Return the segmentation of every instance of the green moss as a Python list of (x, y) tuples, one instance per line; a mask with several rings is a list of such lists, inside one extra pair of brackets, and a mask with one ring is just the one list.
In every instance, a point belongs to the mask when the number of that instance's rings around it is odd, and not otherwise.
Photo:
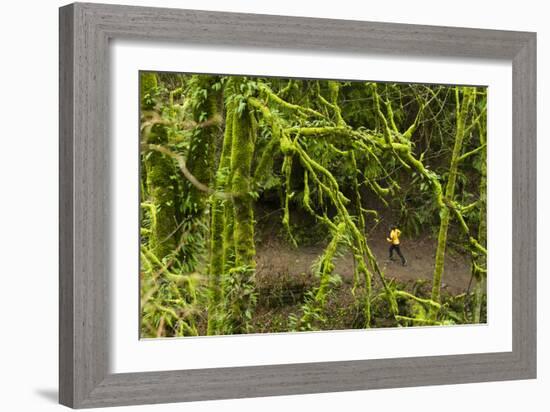
[[(224, 149), (231, 149), (229, 158), (223, 157), (224, 166), (229, 163), (230, 173), (222, 172), (219, 176), (229, 176), (227, 184), (232, 194), (231, 202), (225, 203), (223, 241), (223, 254), (221, 258), (228, 269), (223, 281), (224, 299), (224, 323), (221, 327), (225, 333), (246, 333), (254, 309), (255, 301), (254, 285), (255, 281), (255, 252), (253, 200), (251, 194), (251, 170), (254, 151), (254, 145), (255, 137), (248, 105), (243, 110), (238, 111), (232, 108), (232, 114), (231, 127), (227, 127), (224, 142)], [(233, 78), (233, 82), (228, 85), (226, 92), (234, 97), (235, 92), (239, 90), (237, 80)], [(227, 100), (234, 103), (236, 109), (243, 102), (232, 98)], [(219, 271), (219, 260), (217, 266)]]
[(154, 96), (156, 92), (158, 85), (157, 75), (153, 72), (140, 72), (140, 100), (142, 109), (146, 110), (150, 110), (154, 108), (155, 104)]
[(295, 150), (294, 145), (294, 144), (289, 138), (287, 135), (283, 134), (280, 140), (280, 148), (282, 153), (286, 156), (291, 156)]
[(308, 170), (304, 171), (304, 186), (302, 202), (304, 207), (306, 211), (308, 211), (311, 215), (316, 216), (316, 214), (312, 207), (311, 202), (310, 196), (309, 177)]
[(255, 97), (248, 97), (248, 103), (251, 109), (254, 109), (263, 116), (264, 120), (271, 125), (271, 139), (263, 151), (254, 172), (254, 181), (255, 185), (260, 185), (266, 181), (271, 174), (271, 172), (273, 165), (273, 159), (281, 145), (282, 129), (279, 123), (275, 122), (273, 117), (267, 107)]
[(315, 300), (321, 307), (325, 306), (332, 281), (332, 276), (335, 265), (334, 264), (334, 260), (338, 247), (344, 236), (346, 231), (346, 226), (344, 223), (340, 223), (337, 227), (336, 233), (334, 234), (332, 239), (321, 257), (318, 274), (320, 281), (320, 285), (315, 296)]
[[(228, 259), (228, 254), (229, 245), (224, 243), (224, 232), (228, 223), (226, 219), (226, 209), (230, 207), (228, 200), (223, 200), (217, 197), (212, 198), (211, 215), (212, 213), (210, 232), (210, 263), (209, 286), (210, 292), (209, 299), (208, 322), (207, 334), (212, 335), (217, 334), (219, 330), (222, 314), (218, 313), (223, 299), (223, 292), (222, 281), (226, 266), (226, 259)], [(225, 131), (224, 136), (218, 169), (216, 175), (216, 190), (225, 192), (228, 187), (229, 177), (231, 162), (231, 150), (233, 134), (234, 105), (229, 103), (226, 113)], [(233, 241), (228, 239), (228, 243)]]
[(345, 122), (342, 117), (341, 110), (338, 103), (338, 99), (340, 87), (340, 83), (336, 81), (328, 81), (328, 85), (329, 89), (331, 102), (333, 107), (336, 118), (336, 122), (338, 126), (345, 126)]
[[(147, 178), (147, 190), (151, 202), (155, 208), (155, 218), (151, 220), (153, 223), (150, 235), (150, 246), (152, 251), (159, 259), (163, 258), (176, 248), (176, 233), (174, 233), (174, 217), (176, 214), (176, 203), (175, 168), (171, 158), (160, 152), (153, 151), (146, 154), (144, 162)], [(162, 144), (167, 142), (167, 135), (166, 126), (154, 123), (146, 137), (148, 143), (153, 144)]]
[[(355, 197), (355, 213), (358, 217), (358, 228), (360, 233), (366, 233), (366, 224), (362, 206), (362, 202), (357, 175), (359, 170), (357, 164), (356, 157), (354, 151), (350, 151), (350, 158), (353, 168), (355, 172), (352, 177), (353, 189)], [(352, 290), (353, 295), (357, 287), (358, 287), (360, 279), (360, 274), (359, 267), (362, 263), (360, 258), (359, 258), (354, 255), (354, 284)]]
[[(194, 75), (190, 82), (191, 103), (193, 119), (198, 125), (193, 131), (187, 156), (187, 167), (192, 175), (200, 182), (210, 186), (214, 179), (216, 147), (221, 138), (221, 133), (217, 119), (221, 119), (220, 113), (221, 99), (221, 90), (214, 90), (213, 86), (218, 80), (218, 76), (206, 75)], [(193, 186), (190, 182), (186, 182), (186, 189), (189, 195), (188, 207), (185, 212), (188, 217), (200, 217), (207, 208), (207, 194)]]
[(440, 297), (440, 291), (442, 275), (444, 270), (444, 262), (447, 239), (447, 233), (450, 220), (450, 212), (448, 207), (444, 206), (440, 212), (440, 227), (438, 237), (434, 270), (432, 292), (432, 300), (439, 303)]
[(294, 247), (297, 247), (297, 243), (292, 234), (290, 227), (290, 214), (289, 203), (294, 194), (291, 187), (292, 165), (292, 156), (285, 156), (282, 167), (282, 172), (285, 177), (285, 196), (283, 212), (283, 216), (282, 223), (288, 234), (290, 241)]
[(323, 115), (316, 111), (310, 108), (305, 106), (301, 106), (290, 103), (286, 101), (281, 98), (276, 94), (266, 85), (262, 83), (258, 84), (261, 93), (268, 99), (273, 103), (277, 105), (280, 109), (286, 112), (291, 114), (293, 113), (301, 117), (307, 118), (308, 115), (311, 115), (315, 117), (323, 117)]
[(233, 134), (231, 160), (232, 177), (231, 182), (231, 190), (234, 195), (233, 199), (234, 215), (235, 219), (234, 224), (235, 262), (236, 266), (254, 266), (255, 247), (254, 244), (254, 220), (252, 204), (252, 198), (250, 195), (250, 176), (252, 160), (254, 149), (253, 138), (251, 133), (249, 119), (246, 114), (235, 115), (233, 126)]
[[(475, 89), (468, 87), (456, 87), (455, 91), (457, 110), (455, 139), (448, 176), (448, 180), (445, 189), (445, 198), (451, 202), (453, 201), (459, 162), (462, 149), (462, 144), (464, 137), (465, 125), (474, 93)], [(431, 300), (435, 302), (440, 302), (440, 296), (441, 282), (444, 270), (444, 263), (447, 239), (447, 235), (450, 219), (450, 212), (448, 206), (442, 205), (440, 212), (440, 225), (433, 278)], [(436, 316), (437, 312), (432, 310), (431, 315), (432, 319)], [(460, 91), (462, 94), (462, 99), (460, 99)]]
[[(486, 116), (478, 124), (480, 139), (480, 147), (483, 147), (482, 152), (484, 156), (484, 161), (481, 162), (480, 200), (480, 214), (478, 232), (478, 241), (481, 246), (486, 245), (487, 232), (486, 221), (486, 212), (487, 170), (486, 155), (487, 157), (486, 146)], [(476, 270), (474, 293), (474, 300), (473, 319), (474, 323), (479, 323), (481, 319), (482, 306), (483, 302), (483, 293), (486, 288), (487, 272), (482, 270)], [(473, 268), (477, 266), (474, 260)], [(484, 262), (486, 267), (486, 255)], [(485, 255), (488, 253), (485, 250)]]

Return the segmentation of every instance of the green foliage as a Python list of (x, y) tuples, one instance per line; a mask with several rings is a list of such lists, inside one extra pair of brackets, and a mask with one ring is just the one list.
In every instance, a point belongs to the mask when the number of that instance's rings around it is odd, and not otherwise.
[(336, 287), (338, 287), (343, 283), (340, 275), (334, 273), (334, 260), (339, 254), (339, 245), (345, 241), (346, 233), (346, 224), (340, 223), (337, 227), (332, 239), (323, 253), (313, 265), (313, 270), (319, 281), (319, 286), (312, 290), (307, 292), (306, 296), (305, 303), (301, 308), (302, 316), (298, 318), (292, 315), (290, 323), (292, 330), (321, 330), (327, 321), (325, 310), (330, 295)]
[(257, 294), (254, 281), (255, 268), (250, 266), (237, 266), (230, 269), (226, 275), (223, 283), (224, 293), (224, 299), (221, 310), (217, 312), (219, 326), (218, 333), (222, 334), (245, 333), (250, 332), (250, 326), (253, 315), (253, 311), (257, 301)]
[[(486, 315), (485, 279), (486, 275), (486, 90), (482, 88), (321, 80), (307, 80), (141, 72), (140, 80), (142, 163), (140, 192), (142, 335), (147, 337), (226, 334), (271, 331), (457, 324), (482, 321)], [(431, 290), (404, 285), (392, 280), (373, 252), (371, 234), (384, 220), (399, 224), (406, 240), (438, 234)], [(276, 237), (279, 233), (284, 244), (297, 249), (319, 244), (325, 248), (312, 266), (310, 284), (301, 284), (299, 293), (287, 301), (273, 282), (274, 299), (266, 298), (266, 285), (257, 285), (257, 237)], [(470, 256), (474, 289), (457, 296), (441, 293), (445, 256), (451, 246)], [(348, 255), (353, 261), (353, 280), (336, 273), (335, 261)], [(256, 222), (257, 209), (271, 210), (276, 223), (266, 230)], [(271, 329), (266, 330), (258, 320), (270, 316)], [(289, 279), (280, 285), (295, 284)]]
[(156, 103), (155, 99), (158, 95), (158, 86), (157, 75), (152, 72), (140, 72), (140, 100), (142, 109), (146, 110), (150, 110), (154, 108)]

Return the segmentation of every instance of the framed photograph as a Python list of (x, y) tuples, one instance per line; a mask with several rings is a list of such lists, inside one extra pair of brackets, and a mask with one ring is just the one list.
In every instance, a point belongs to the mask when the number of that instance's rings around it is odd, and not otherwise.
[(533, 33), (77, 3), (60, 8), (60, 403), (75, 408), (252, 397), (536, 378), (536, 37)]

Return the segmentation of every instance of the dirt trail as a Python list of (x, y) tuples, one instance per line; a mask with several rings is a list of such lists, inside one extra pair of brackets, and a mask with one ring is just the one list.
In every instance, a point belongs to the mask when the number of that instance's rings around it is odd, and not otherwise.
[[(397, 255), (394, 262), (388, 260), (388, 246), (384, 234), (379, 233), (368, 240), (370, 248), (375, 255), (381, 268), (388, 279), (392, 278), (402, 282), (410, 282), (420, 279), (424, 279), (431, 283), (434, 268), (436, 241), (428, 237), (424, 237), (412, 240), (402, 239), (401, 250), (407, 260), (407, 265), (403, 267)], [(265, 276), (287, 274), (291, 276), (297, 276), (311, 273), (311, 265), (323, 252), (323, 245), (308, 246), (295, 249), (275, 238), (272, 238), (257, 247), (257, 270), (258, 276)], [(470, 279), (470, 265), (468, 257), (460, 255), (452, 251), (447, 251), (445, 261), (445, 268), (442, 287), (454, 295), (465, 292), (467, 290)], [(353, 260), (351, 254), (347, 253), (335, 260), (335, 272), (341, 275), (343, 279), (353, 279)]]

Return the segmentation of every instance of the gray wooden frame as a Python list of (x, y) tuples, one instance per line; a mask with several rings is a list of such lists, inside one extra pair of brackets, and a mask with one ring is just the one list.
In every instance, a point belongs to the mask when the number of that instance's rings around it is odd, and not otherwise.
[[(536, 37), (534, 33), (320, 19), (77, 3), (60, 8), (60, 286), (59, 313), (60, 403), (76, 408), (280, 395), (536, 378)], [(513, 70), (513, 348), (511, 352), (387, 359), (119, 374), (109, 374), (108, 327), (108, 228), (110, 223), (107, 211), (109, 166), (108, 134), (109, 40), (116, 38), (182, 42), (207, 45), (234, 45), (252, 47), (344, 52), (398, 54), (466, 58), (494, 58), (512, 61)]]

